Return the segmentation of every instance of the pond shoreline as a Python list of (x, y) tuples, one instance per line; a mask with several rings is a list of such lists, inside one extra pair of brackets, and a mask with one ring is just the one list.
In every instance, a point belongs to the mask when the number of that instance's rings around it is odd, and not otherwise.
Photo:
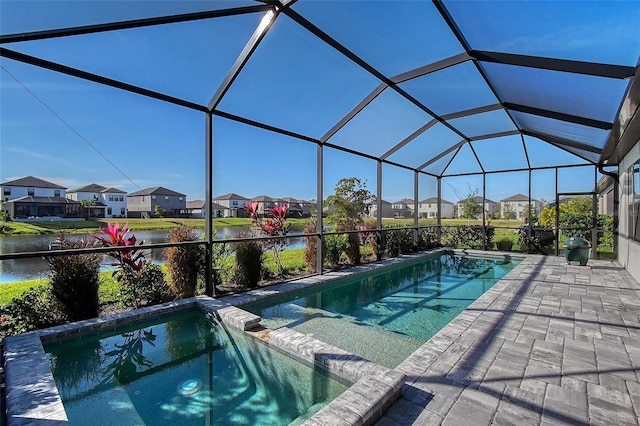
[[(1, 231), (0, 236), (29, 235), (49, 235), (64, 232), (70, 234), (79, 234), (93, 232), (100, 232), (100, 228), (107, 228), (108, 224), (117, 222), (122, 225), (126, 224), (131, 231), (146, 230), (150, 231), (157, 230), (167, 230), (182, 225), (194, 228), (201, 229), (205, 229), (205, 219), (197, 219), (163, 218), (152, 219), (114, 218), (112, 219), (100, 219), (69, 221), (47, 222), (20, 222), (10, 221), (0, 225)], [(213, 220), (214, 228), (217, 226), (225, 227), (250, 226), (250, 220), (246, 218), (220, 218)], [(291, 223), (298, 223), (301, 219), (290, 219)]]

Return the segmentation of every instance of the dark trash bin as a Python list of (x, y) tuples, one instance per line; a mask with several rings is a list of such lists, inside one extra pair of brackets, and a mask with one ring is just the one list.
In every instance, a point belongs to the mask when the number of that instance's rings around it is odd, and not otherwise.
[(568, 264), (573, 261), (577, 261), (582, 266), (586, 265), (588, 261), (589, 257), (589, 252), (592, 244), (580, 235), (576, 235), (565, 240), (564, 245), (564, 254)]

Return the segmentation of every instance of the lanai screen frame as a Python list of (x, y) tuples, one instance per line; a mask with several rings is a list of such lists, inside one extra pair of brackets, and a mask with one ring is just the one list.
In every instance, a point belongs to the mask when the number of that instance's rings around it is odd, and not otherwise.
[[(517, 171), (529, 171), (529, 206), (531, 202), (531, 174), (533, 170), (555, 169), (557, 173), (558, 168), (593, 166), (595, 178), (597, 168), (604, 165), (579, 154), (580, 151), (601, 156), (603, 149), (552, 135), (521, 129), (513, 115), (513, 111), (609, 131), (613, 128), (613, 123), (507, 102), (502, 99), (479, 62), (486, 62), (620, 79), (631, 79), (637, 74), (638, 66), (634, 67), (474, 50), (441, 0), (433, 0), (433, 4), (455, 37), (463, 48), (464, 52), (393, 77), (388, 77), (290, 7), (296, 2), (283, 0), (262, 4), (166, 16), (0, 36), (0, 45), (6, 45), (17, 42), (78, 35), (213, 18), (221, 18), (240, 14), (263, 13), (262, 23), (258, 26), (208, 104), (202, 105), (169, 95), (14, 51), (4, 47), (0, 47), (0, 56), (10, 59), (194, 110), (204, 114), (205, 134), (204, 148), (205, 158), (205, 178), (206, 242), (142, 245), (141, 248), (158, 248), (178, 245), (205, 244), (207, 255), (206, 294), (214, 294), (210, 271), (213, 239), (213, 179), (214, 117), (220, 117), (315, 144), (317, 148), (317, 212), (323, 212), (323, 193), (324, 147), (331, 148), (377, 161), (376, 199), (378, 204), (377, 232), (382, 232), (382, 165), (386, 164), (410, 170), (414, 173), (414, 211), (417, 212), (419, 175), (423, 174), (438, 178), (438, 201), (442, 199), (441, 178), (466, 175), (445, 175), (448, 164), (438, 176), (423, 169), (453, 152), (449, 165), (463, 146), (468, 145), (478, 162), (481, 172), (467, 175), (483, 174), (483, 199), (487, 198), (484, 183), (487, 174)], [(379, 80), (381, 84), (320, 138), (315, 138), (219, 110), (218, 106), (231, 86), (280, 14), (284, 14)], [(385, 90), (393, 90), (434, 119), (378, 157), (332, 143), (329, 139)], [(413, 78), (426, 75), (468, 61), (472, 62), (499, 103), (440, 116), (405, 91), (400, 84)], [(521, 135), (528, 168), (491, 171), (485, 170), (471, 143), (475, 140), (495, 138), (509, 135)], [(460, 136), (460, 141), (416, 168), (389, 160), (393, 154), (436, 124), (442, 124)], [(449, 120), (497, 110), (505, 111), (516, 130), (472, 137), (468, 137), (450, 124)], [(582, 159), (586, 163), (538, 167), (532, 167), (527, 152), (524, 136), (535, 137)], [(27, 257), (81, 253), (91, 251), (108, 252), (114, 248), (36, 252), (13, 254), (0, 254), (0, 260)], [(316, 235), (319, 244), (326, 233), (323, 226), (322, 215), (318, 215)], [(322, 256), (318, 252), (317, 271), (322, 274)], [(414, 214), (414, 229), (418, 228), (418, 215)], [(441, 226), (441, 214), (438, 214), (438, 226)], [(486, 223), (483, 209), (482, 220)]]

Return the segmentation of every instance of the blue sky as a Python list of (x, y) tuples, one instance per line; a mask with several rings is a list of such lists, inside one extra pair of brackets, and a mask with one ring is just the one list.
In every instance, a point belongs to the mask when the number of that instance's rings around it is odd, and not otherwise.
[[(132, 192), (150, 186), (164, 186), (186, 194), (189, 200), (204, 198), (204, 114), (2, 58), (0, 74), (0, 181), (32, 175), (72, 188), (95, 182)], [(206, 105), (263, 16), (252, 14), (226, 18), (4, 45), (9, 48)], [(380, 81), (281, 14), (220, 105), (219, 109), (319, 139), (377, 85)], [(640, 52), (640, 7), (638, 2), (565, 2), (550, 8), (546, 2), (489, 2), (446, 2), (474, 48), (636, 66)], [(302, 0), (293, 8), (389, 77), (462, 52), (458, 42), (442, 23), (429, 2), (398, 2), (391, 11), (387, 2), (326, 2)], [(234, 192), (250, 197), (262, 195), (316, 199), (316, 144), (218, 118), (214, 119), (214, 195)], [(51, 2), (1, 0), (0, 25), (4, 34), (120, 19), (202, 10), (211, 2)], [(431, 119), (428, 115), (387, 89), (358, 117), (331, 138), (329, 142), (381, 154)], [(465, 65), (404, 83), (407, 90), (415, 89), (438, 114), (492, 103), (491, 96), (479, 84), (477, 71)], [(325, 148), (324, 195), (329, 195), (340, 178), (354, 176), (366, 181), (371, 192), (376, 190), (376, 161)], [(487, 170), (526, 166), (519, 136), (474, 143), (474, 149)], [(487, 197), (496, 201), (528, 190), (528, 173), (487, 175)], [(384, 165), (383, 198), (390, 201), (413, 197), (413, 172)], [(528, 143), (530, 160), (537, 165), (580, 162), (577, 158), (532, 139)], [(594, 180), (592, 167), (561, 170), (559, 191), (591, 191)], [(444, 179), (442, 197), (454, 202), (475, 188), (482, 192), (482, 178), (478, 176)], [(570, 86), (567, 96), (586, 96), (583, 107), (592, 97), (618, 99), (628, 83), (615, 82), (601, 86), (585, 82), (592, 91)], [(535, 171), (532, 176), (532, 196), (549, 200), (554, 197), (555, 171)], [(424, 164), (425, 148), (417, 143), (389, 157), (417, 165)], [(468, 147), (450, 167), (450, 171), (462, 173), (480, 170)], [(506, 119), (497, 112), (465, 124), (469, 132), (490, 129)], [(420, 176), (419, 199), (437, 195), (435, 179)], [(473, 31), (473, 22), (486, 19), (492, 31)], [(558, 88), (542, 89), (541, 101), (554, 96)], [(222, 6), (254, 4), (247, 1), (218, 2)], [(424, 135), (444, 135), (449, 130), (434, 128)]]

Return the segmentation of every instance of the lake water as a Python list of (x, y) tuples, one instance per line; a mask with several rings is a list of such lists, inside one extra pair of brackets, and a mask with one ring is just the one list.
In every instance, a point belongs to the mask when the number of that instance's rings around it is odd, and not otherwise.
[[(42, 278), (48, 273), (47, 263), (41, 258), (0, 260), (0, 285), (17, 281)], [(57, 233), (48, 235), (30, 235), (0, 236), (0, 254), (17, 253), (44, 250), (48, 249), (50, 243), (57, 239)], [(158, 231), (137, 231), (133, 232), (138, 240), (148, 244), (167, 242), (168, 229)], [(216, 229), (219, 238), (234, 237), (243, 232), (249, 231), (247, 227), (229, 227)], [(164, 249), (153, 249), (147, 257), (159, 263), (164, 263)], [(305, 244), (303, 237), (289, 239), (289, 248), (303, 248)], [(102, 267), (106, 270), (110, 268), (111, 258), (106, 256)], [(292, 229), (289, 235), (302, 235), (301, 231)], [(81, 238), (83, 234), (71, 236)], [(201, 234), (204, 230), (197, 230)]]

